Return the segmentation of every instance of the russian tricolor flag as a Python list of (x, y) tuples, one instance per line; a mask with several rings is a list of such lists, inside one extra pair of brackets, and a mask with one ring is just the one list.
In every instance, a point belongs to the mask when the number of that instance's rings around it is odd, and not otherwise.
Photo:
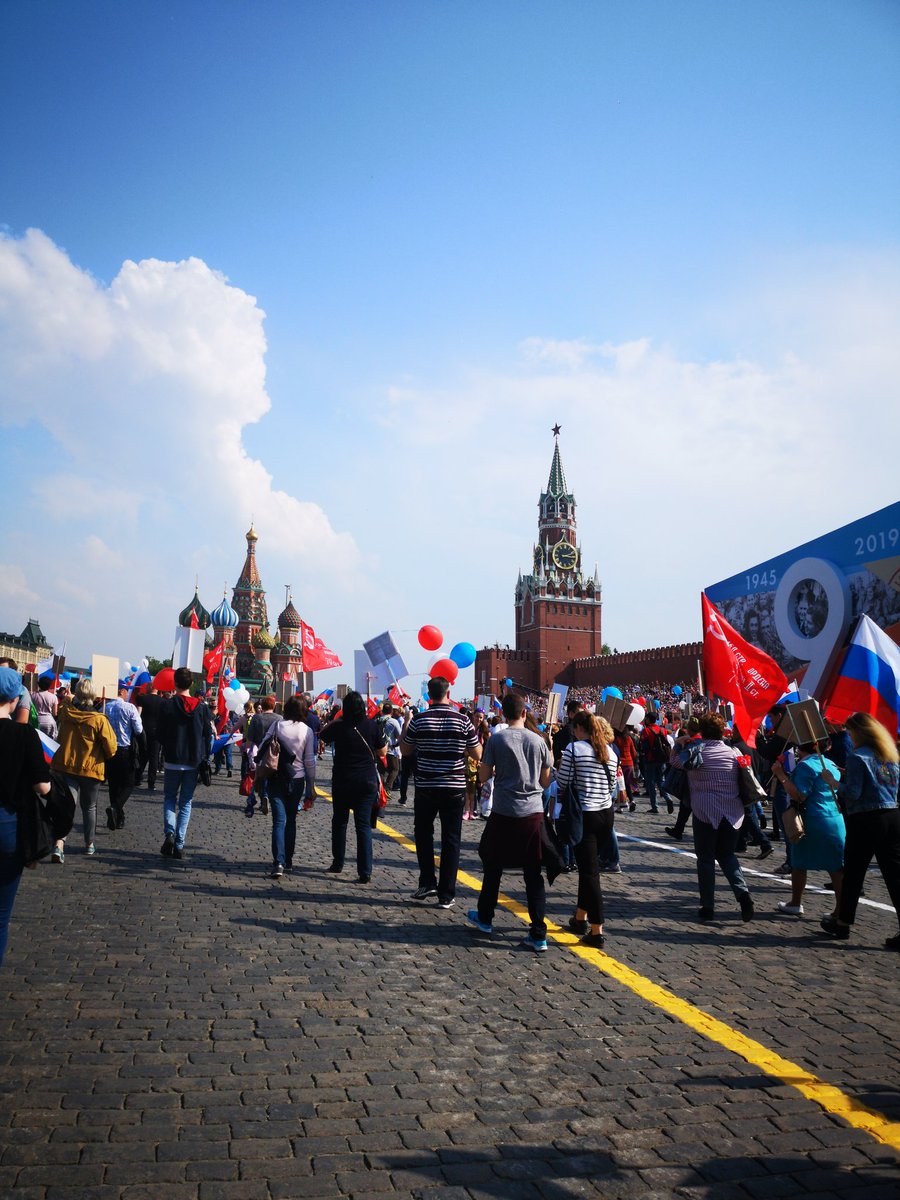
[(864, 712), (876, 717), (896, 738), (900, 711), (900, 648), (868, 616), (862, 615), (859, 620), (829, 695), (823, 706), (826, 717), (834, 722), (843, 722), (854, 712)]
[(46, 764), (50, 765), (55, 753), (59, 749), (59, 744), (38, 728), (36, 731), (41, 742)]

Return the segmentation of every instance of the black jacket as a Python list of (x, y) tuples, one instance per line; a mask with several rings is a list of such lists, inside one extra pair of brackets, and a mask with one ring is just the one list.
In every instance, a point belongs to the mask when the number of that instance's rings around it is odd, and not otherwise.
[(159, 744), (163, 747), (164, 763), (196, 768), (204, 758), (208, 758), (211, 750), (212, 736), (210, 713), (206, 704), (191, 697), (177, 695), (164, 701), (160, 708), (157, 733)]

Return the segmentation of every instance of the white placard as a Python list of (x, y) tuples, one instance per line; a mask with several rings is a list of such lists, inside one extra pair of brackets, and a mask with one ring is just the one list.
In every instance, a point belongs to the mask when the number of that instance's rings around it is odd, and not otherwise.
[(174, 670), (184, 666), (196, 673), (202, 673), (206, 634), (204, 630), (179, 627), (176, 632), (172, 658), (172, 663)]

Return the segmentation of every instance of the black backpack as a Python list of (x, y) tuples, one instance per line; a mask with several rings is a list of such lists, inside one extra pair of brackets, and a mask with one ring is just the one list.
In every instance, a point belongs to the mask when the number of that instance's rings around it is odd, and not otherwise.
[(664, 734), (651, 729), (645, 752), (646, 761), (653, 764), (667, 763), (670, 756), (670, 747), (667, 739)]

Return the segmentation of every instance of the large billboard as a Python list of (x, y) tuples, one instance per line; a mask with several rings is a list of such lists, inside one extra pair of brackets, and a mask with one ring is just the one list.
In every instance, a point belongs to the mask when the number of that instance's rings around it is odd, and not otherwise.
[(900, 501), (790, 551), (781, 554), (705, 589), (707, 596), (727, 620), (745, 638), (771, 655), (789, 676), (805, 668), (804, 684), (813, 694), (829, 671), (854, 618), (864, 613), (899, 641), (900, 627)]

